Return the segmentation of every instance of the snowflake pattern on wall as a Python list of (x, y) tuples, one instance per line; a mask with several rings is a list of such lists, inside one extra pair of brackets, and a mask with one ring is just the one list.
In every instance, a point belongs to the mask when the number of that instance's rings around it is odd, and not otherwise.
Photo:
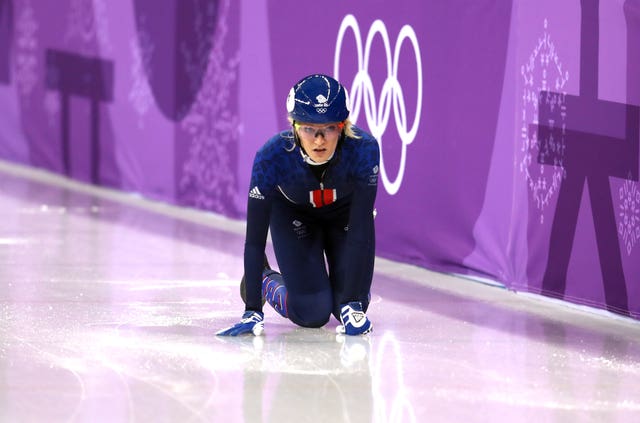
[[(192, 25), (194, 30), (197, 35), (195, 43), (189, 43), (181, 42), (178, 47), (178, 54), (181, 58), (180, 62), (183, 64), (188, 88), (185, 86), (185, 92), (191, 93), (195, 93), (202, 90), (202, 77), (212, 59), (213, 60), (224, 58), (224, 55), (218, 56), (209, 54), (212, 46), (212, 42), (210, 34), (214, 33), (217, 25), (224, 25), (220, 30), (219, 38), (214, 41), (222, 43), (228, 31), (226, 21), (223, 21), (223, 16), (216, 17), (216, 2), (207, 2), (207, 10), (201, 10), (200, 13), (195, 14)], [(177, 116), (185, 116), (189, 111), (189, 104), (180, 104), (180, 108), (177, 112)], [(223, 7), (228, 9), (228, 5)], [(221, 49), (218, 53), (222, 53)]]
[(34, 9), (30, 0), (25, 0), (17, 10), (16, 37), (15, 80), (20, 92), (24, 97), (28, 97), (32, 92), (39, 79), (37, 68), (38, 62), (37, 52), (38, 46), (37, 34), (39, 25), (35, 18)]
[(628, 255), (630, 255), (633, 249), (637, 244), (640, 239), (640, 191), (637, 186), (633, 181), (627, 180), (619, 189), (619, 208), (618, 231), (622, 238)]
[(180, 195), (188, 194), (195, 207), (225, 213), (235, 213), (233, 202), (235, 194), (235, 158), (229, 154), (237, 149), (232, 146), (238, 142), (239, 117), (228, 108), (234, 90), (232, 85), (236, 83), (239, 61), (237, 53), (228, 58), (223, 49), (229, 29), (228, 20), (230, 1), (221, 2), (213, 46), (208, 57), (209, 66), (193, 107), (181, 122), (181, 127), (191, 138), (188, 156), (184, 163), (179, 185)]
[[(544, 19), (544, 31), (530, 55), (527, 62), (521, 68), (521, 74), (523, 83), (521, 119), (521, 142), (520, 151), (522, 155), (519, 164), (519, 170), (525, 177), (528, 189), (540, 213), (540, 223), (544, 223), (544, 209), (558, 190), (562, 179), (566, 176), (563, 162), (565, 145), (564, 134), (558, 139), (551, 138), (543, 143), (539, 142), (537, 128), (539, 124), (548, 126), (565, 128), (566, 108), (564, 100), (566, 84), (569, 78), (569, 73), (563, 69), (556, 47), (548, 31), (548, 20)], [(539, 122), (539, 108), (540, 94), (543, 90), (555, 93), (543, 98), (550, 110), (550, 117), (547, 122)], [(551, 158), (555, 166), (550, 166), (539, 163), (538, 157), (545, 158)]]
[(146, 29), (145, 18), (141, 17), (141, 26), (138, 29), (138, 43), (135, 38), (130, 41), (130, 49), (132, 57), (131, 68), (131, 76), (132, 84), (128, 96), (129, 101), (138, 116), (138, 127), (144, 127), (144, 117), (152, 106), (154, 101), (152, 92), (148, 82), (153, 77), (152, 72), (151, 59), (156, 48), (150, 35)]
[(80, 40), (80, 46), (89, 54), (95, 54), (95, 48), (91, 45), (96, 42), (104, 53), (112, 50), (108, 29), (108, 19), (104, 0), (71, 0), (65, 35), (64, 37), (65, 41), (74, 40)]

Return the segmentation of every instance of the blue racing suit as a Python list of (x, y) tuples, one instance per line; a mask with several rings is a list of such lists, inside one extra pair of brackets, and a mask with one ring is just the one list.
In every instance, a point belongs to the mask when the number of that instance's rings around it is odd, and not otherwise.
[(361, 301), (366, 311), (372, 281), (375, 252), (374, 205), (377, 189), (380, 155), (378, 143), (371, 135), (354, 126), (353, 131), (359, 138), (343, 137), (339, 142), (334, 155), (327, 164), (317, 168), (305, 162), (300, 147), (295, 141), (291, 130), (282, 132), (268, 140), (257, 152), (253, 164), (248, 202), (244, 263), (246, 283), (246, 310), (262, 311), (261, 286), (267, 235), (270, 229), (275, 254), (287, 291), (287, 303), (289, 318), (295, 323), (305, 326), (320, 326), (326, 323), (332, 313), (339, 320), (339, 305), (351, 301)]

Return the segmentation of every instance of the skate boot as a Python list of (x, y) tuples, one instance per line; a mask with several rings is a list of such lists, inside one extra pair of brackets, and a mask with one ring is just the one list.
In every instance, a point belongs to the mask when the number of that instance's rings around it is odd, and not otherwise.
[(362, 303), (358, 301), (354, 301), (341, 305), (340, 319), (342, 324), (336, 327), (336, 332), (339, 333), (349, 335), (363, 335), (373, 331), (373, 326), (363, 310)]

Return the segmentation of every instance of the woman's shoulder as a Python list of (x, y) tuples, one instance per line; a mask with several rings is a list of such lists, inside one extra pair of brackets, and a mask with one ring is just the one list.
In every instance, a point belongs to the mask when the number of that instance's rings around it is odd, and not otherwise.
[(259, 150), (258, 154), (265, 156), (272, 156), (276, 155), (285, 154), (292, 151), (295, 147), (295, 140), (291, 130), (286, 130), (278, 133), (274, 135), (266, 141)]
[(356, 137), (349, 137), (348, 140), (350, 145), (355, 148), (375, 149), (378, 148), (378, 142), (372, 134), (353, 124), (352, 129)]

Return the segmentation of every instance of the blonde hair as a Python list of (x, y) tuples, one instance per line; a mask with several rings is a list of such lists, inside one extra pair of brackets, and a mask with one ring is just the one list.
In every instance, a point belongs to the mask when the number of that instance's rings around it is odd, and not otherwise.
[[(344, 133), (346, 137), (358, 139), (362, 137), (353, 130), (354, 126), (349, 119), (345, 119), (347, 120), (343, 121), (345, 125), (344, 129)], [(289, 123), (292, 127), (292, 129), (295, 133), (294, 123), (294, 120), (289, 116), (287, 118), (289, 122)]]

